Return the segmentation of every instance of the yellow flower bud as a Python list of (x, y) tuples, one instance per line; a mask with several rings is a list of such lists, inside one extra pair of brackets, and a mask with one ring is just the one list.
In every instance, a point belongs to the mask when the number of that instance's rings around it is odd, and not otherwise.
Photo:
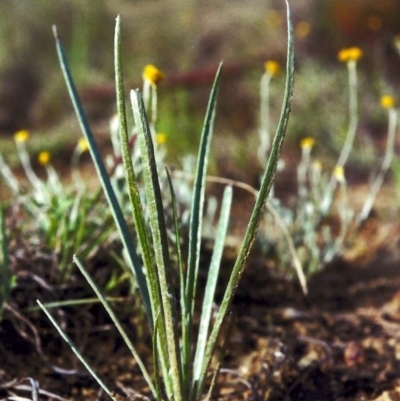
[(273, 77), (279, 74), (281, 69), (281, 68), (278, 62), (272, 60), (268, 60), (268, 61), (264, 63), (264, 66), (266, 71), (269, 75)]
[(17, 142), (25, 142), (29, 139), (30, 133), (29, 135), (29, 131), (25, 130), (20, 130), (14, 134), (14, 140)]
[(306, 148), (311, 149), (315, 144), (315, 140), (311, 137), (304, 137), (300, 142), (301, 149), (302, 148)]
[(338, 181), (344, 181), (344, 168), (341, 166), (339, 165), (335, 167), (333, 173), (334, 178)]
[(89, 148), (88, 143), (86, 139), (87, 138), (81, 137), (78, 141), (77, 146), (80, 152), (86, 152)]
[(349, 63), (347, 62), (353, 61), (357, 61), (363, 56), (363, 52), (360, 48), (356, 47), (352, 47), (350, 48), (346, 48), (339, 51), (338, 56), (339, 61)]
[(167, 139), (167, 135), (165, 133), (159, 132), (161, 133), (157, 133), (156, 138), (157, 143), (158, 145), (162, 145), (162, 144), (166, 143)]
[(43, 151), (39, 153), (38, 157), (38, 161), (40, 165), (44, 166), (48, 164), (50, 160), (50, 153), (47, 151)]
[(143, 79), (148, 81), (152, 84), (155, 85), (162, 80), (165, 76), (163, 72), (153, 65), (146, 65), (143, 71)]
[(312, 167), (317, 171), (321, 171), (322, 169), (322, 164), (320, 160), (316, 160), (312, 163)]
[(388, 95), (381, 96), (380, 103), (383, 108), (389, 109), (395, 107), (396, 103), (396, 101), (392, 96)]

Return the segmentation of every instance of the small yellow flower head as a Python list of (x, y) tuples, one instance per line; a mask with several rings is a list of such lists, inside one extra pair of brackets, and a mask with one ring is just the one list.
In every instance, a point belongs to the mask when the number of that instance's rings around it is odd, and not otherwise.
[(392, 96), (388, 95), (385, 95), (381, 97), (380, 102), (380, 103), (383, 108), (390, 109), (396, 106), (396, 101)]
[(81, 137), (78, 141), (77, 146), (79, 150), (81, 153), (86, 152), (89, 148), (87, 141), (84, 137)]
[(25, 142), (29, 139), (30, 133), (29, 135), (29, 131), (25, 130), (20, 130), (14, 134), (14, 140), (17, 142), (21, 142), (19, 143)]
[(311, 25), (309, 22), (305, 21), (300, 21), (295, 27), (295, 36), (300, 39), (304, 39), (305, 38), (310, 34), (311, 30)]
[(160, 145), (165, 144), (167, 141), (167, 135), (165, 133), (161, 132), (159, 133), (157, 133), (156, 138), (157, 144)]
[(362, 58), (363, 54), (363, 52), (360, 48), (356, 47), (352, 47), (350, 48), (346, 48), (339, 51), (338, 56), (339, 61), (348, 63), (349, 62), (353, 61), (357, 61)]
[(322, 164), (320, 160), (315, 160), (312, 164), (313, 169), (317, 171), (321, 171), (322, 169)]
[(333, 175), (336, 180), (341, 182), (344, 181), (345, 178), (344, 173), (344, 169), (343, 167), (338, 165), (334, 168)]
[(305, 137), (300, 141), (300, 145), (302, 149), (311, 149), (315, 144), (315, 140), (311, 137)]
[(40, 165), (45, 166), (49, 163), (50, 159), (50, 153), (47, 151), (43, 151), (39, 153), (38, 157), (38, 161)]
[(272, 60), (268, 60), (268, 61), (264, 63), (265, 69), (268, 74), (272, 77), (277, 76), (280, 72), (281, 68), (278, 62)]
[(143, 79), (148, 81), (153, 85), (155, 85), (162, 80), (165, 76), (163, 72), (153, 65), (148, 64), (150, 65), (146, 65), (143, 71)]

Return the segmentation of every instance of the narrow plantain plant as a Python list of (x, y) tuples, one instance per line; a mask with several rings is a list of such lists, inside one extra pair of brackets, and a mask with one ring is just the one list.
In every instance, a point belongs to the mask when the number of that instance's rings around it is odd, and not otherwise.
[[(196, 308), (203, 214), (206, 178), (217, 99), (217, 95), (222, 65), (218, 68), (212, 89), (203, 127), (195, 175), (188, 242), (188, 261), (184, 263), (180, 247), (180, 237), (174, 190), (168, 171), (164, 171), (168, 178), (173, 215), (179, 285), (178, 295), (174, 293), (173, 276), (174, 268), (171, 263), (163, 204), (152, 136), (142, 96), (138, 90), (130, 92), (135, 129), (141, 153), (146, 200), (139, 195), (138, 184), (130, 152), (122, 71), (120, 25), (120, 17), (116, 19), (115, 42), (115, 71), (120, 137), (123, 162), (140, 253), (139, 257), (129, 231), (87, 121), (74, 85), (62, 45), (54, 29), (61, 66), (84, 136), (87, 141), (105, 193), (130, 262), (148, 318), (153, 340), (153, 378), (149, 373), (111, 308), (100, 291), (76, 256), (74, 260), (105, 307), (142, 371), (154, 398), (158, 400), (195, 401), (203, 397), (212, 360), (215, 356), (222, 357), (217, 347), (226, 340), (229, 310), (262, 218), (273, 180), (288, 121), (293, 87), (294, 65), (293, 35), (288, 1), (285, 0), (287, 8), (288, 40), (286, 86), (280, 119), (254, 208), (238, 255), (225, 290), (221, 304), (213, 320), (212, 311), (223, 248), (228, 227), (233, 188), (227, 185), (223, 196), (214, 249), (207, 277), (204, 296), (202, 301), (199, 330), (195, 332), (194, 316)], [(92, 370), (43, 305), (37, 301), (64, 338), (106, 392), (113, 399), (118, 399)], [(218, 362), (206, 397), (210, 397), (220, 362)]]

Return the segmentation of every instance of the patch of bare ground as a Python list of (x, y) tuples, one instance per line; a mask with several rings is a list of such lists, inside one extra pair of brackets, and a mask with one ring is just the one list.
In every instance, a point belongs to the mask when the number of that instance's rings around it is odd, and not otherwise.
[[(400, 277), (399, 224), (381, 224), (377, 219), (370, 219), (357, 240), (358, 247), (352, 250), (323, 270), (312, 276), (309, 281), (309, 295), (304, 297), (295, 281), (288, 281), (284, 276), (269, 270), (264, 261), (253, 255), (238, 292), (233, 309), (236, 321), (218, 384), (211, 399), (218, 400), (398, 400), (400, 385)], [(31, 262), (19, 262), (18, 283), (0, 326), (0, 399), (16, 395), (31, 398), (31, 378), (39, 383), (40, 399), (107, 399), (39, 311), (26, 313), (26, 307), (34, 304), (34, 299), (81, 298), (91, 296), (86, 284), (76, 277), (65, 287), (50, 286), (46, 280), (46, 258), (39, 254), (25, 255)], [(108, 385), (126, 399), (139, 399), (138, 394), (148, 395), (148, 391), (137, 366), (128, 353), (101, 307), (97, 304), (59, 309), (54, 313), (95, 369)], [(132, 299), (126, 297), (115, 305), (127, 329), (139, 345), (139, 352), (150, 362), (150, 340), (138, 316), (132, 319), (130, 312)], [(108, 261), (94, 261), (99, 280), (103, 280)]]
[[(304, 296), (296, 279), (290, 280), (254, 249), (238, 290), (232, 310), (235, 322), (217, 386), (212, 396), (213, 400), (239, 401), (324, 400), (394, 401), (400, 398), (400, 225), (393, 216), (398, 216), (393, 206), (393, 189), (385, 186), (377, 199), (378, 205), (357, 236), (352, 246), (338, 259), (308, 279), (309, 294)], [(92, 291), (80, 275), (73, 273), (67, 283), (57, 284), (57, 267), (53, 254), (43, 250), (34, 250), (25, 243), (18, 229), (18, 215), (9, 221), (14, 237), (11, 242), (11, 269), (18, 279), (0, 323), (0, 400), (18, 396), (32, 399), (32, 383), (37, 380), (41, 400), (52, 399), (94, 400), (107, 398), (40, 311), (29, 311), (37, 299), (46, 302), (94, 297)], [(95, 370), (122, 399), (134, 400), (150, 394), (139, 370), (102, 307), (98, 303), (53, 309), (52, 313), (65, 329)], [(127, 285), (111, 295), (119, 297), (113, 306), (135, 344), (139, 344), (139, 352), (151, 367), (151, 339), (145, 327), (144, 317)], [(236, 187), (232, 213), (230, 246), (224, 260), (221, 292), (254, 203), (254, 195)], [(87, 265), (102, 289), (110, 276), (113, 266), (108, 250), (104, 248)], [(353, 183), (351, 187), (351, 198), (356, 210), (360, 209), (368, 187), (361, 183)], [(276, 186), (276, 192), (289, 200), (296, 186), (284, 177), (279, 177), (284, 186)], [(201, 266), (207, 268), (210, 255), (205, 241)], [(213, 183), (210, 190), (218, 194), (222, 186)]]

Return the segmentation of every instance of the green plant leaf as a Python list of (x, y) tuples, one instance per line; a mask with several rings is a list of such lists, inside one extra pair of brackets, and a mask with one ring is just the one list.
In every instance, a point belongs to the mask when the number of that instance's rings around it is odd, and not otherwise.
[(222, 343), (222, 347), (218, 358), (217, 365), (214, 369), (211, 382), (209, 387), (207, 397), (206, 395), (205, 401), (209, 401), (211, 398), (212, 392), (216, 384), (218, 375), (221, 367), (222, 361), (225, 355), (228, 345), (230, 336), (231, 336), (234, 323), (234, 320), (232, 316), (232, 312), (229, 313), (225, 323), (226, 327), (226, 331), (223, 335), (224, 337)]
[(143, 172), (149, 216), (150, 227), (151, 229), (159, 282), (156, 284), (160, 286), (164, 314), (162, 317), (162, 322), (165, 327), (165, 331), (167, 344), (169, 365), (169, 376), (172, 380), (174, 399), (180, 401), (184, 399), (182, 388), (182, 376), (181, 361), (179, 347), (179, 339), (177, 329), (177, 307), (173, 287), (165, 221), (163, 204), (156, 163), (151, 133), (147, 119), (144, 104), (140, 91), (131, 91), (131, 99), (134, 118), (137, 131), (143, 166)]
[(184, 367), (189, 367), (191, 358), (192, 334), (192, 323), (194, 308), (200, 254), (203, 212), (207, 169), (217, 102), (217, 95), (222, 67), (222, 62), (218, 68), (211, 91), (207, 109), (203, 126), (197, 162), (195, 177), (189, 228), (188, 258), (185, 289), (186, 307), (187, 314), (183, 317), (182, 322), (189, 328), (186, 332), (186, 337), (182, 338), (183, 355), (187, 357), (184, 363)]
[(89, 146), (89, 150), (109, 205), (122, 241), (125, 248), (130, 259), (130, 266), (133, 270), (146, 312), (151, 326), (152, 326), (152, 315), (149, 294), (144, 273), (142, 269), (142, 265), (138, 256), (130, 235), (129, 230), (116, 197), (96, 143), (85, 114), (70, 71), (64, 49), (56, 31), (56, 27), (53, 25), (53, 30), (58, 54), (61, 67), (67, 86), (82, 132)]
[[(187, 339), (189, 327), (184, 323), (187, 315), (187, 307), (185, 295), (185, 278), (181, 247), (181, 237), (180, 235), (178, 218), (177, 207), (175, 194), (171, 178), (167, 168), (166, 169), (167, 178), (171, 197), (171, 203), (173, 215), (173, 219), (175, 238), (177, 258), (177, 262), (179, 271), (179, 279), (180, 299), (182, 330), (182, 338)], [(189, 355), (186, 354), (187, 350), (187, 347), (182, 347), (182, 355), (181, 359), (182, 367), (182, 385), (184, 394), (187, 394), (189, 386), (191, 368), (186, 365), (188, 361)]]
[[(155, 241), (153, 246), (150, 239), (150, 233), (146, 222), (145, 215), (139, 193), (137, 180), (134, 170), (130, 151), (127, 125), (126, 121), (125, 100), (123, 86), (121, 47), (120, 19), (118, 16), (116, 20), (115, 37), (115, 67), (117, 98), (117, 103), (120, 126), (120, 135), (122, 156), (135, 227), (137, 233), (142, 255), (145, 271), (146, 282), (149, 293), (152, 316), (160, 316), (160, 321), (158, 331), (160, 338), (157, 344), (160, 348), (158, 353), (167, 393), (172, 395), (173, 391), (171, 381), (168, 373), (170, 369), (169, 356), (169, 350), (166, 331), (164, 306), (161, 293), (161, 289), (159, 273), (155, 259), (154, 253)], [(137, 125), (141, 122), (142, 116), (138, 110), (139, 115)], [(142, 127), (142, 131), (147, 129)], [(146, 120), (146, 116), (142, 117)]]
[(268, 196), (271, 188), (277, 165), (289, 118), (294, 79), (294, 47), (293, 32), (289, 4), (287, 0), (285, 0), (287, 8), (288, 42), (287, 55), (285, 93), (280, 118), (275, 136), (273, 142), (269, 159), (263, 176), (261, 185), (249, 223), (246, 230), (245, 236), (233, 269), (215, 322), (207, 344), (201, 372), (198, 378), (198, 384), (195, 398), (199, 399), (202, 393), (204, 385), (206, 373), (215, 349), (221, 330), (222, 324), (229, 309), (244, 269), (252, 245), (254, 241), (265, 209)]
[(60, 335), (69, 346), (81, 362), (86, 368), (104, 391), (105, 391), (107, 395), (115, 401), (119, 401), (118, 400), (94, 371), (87, 362), (74, 344), (67, 335), (58, 324), (56, 321), (39, 300), (36, 301), (53, 325), (56, 328)]
[(202, 310), (199, 327), (199, 331), (197, 341), (196, 352), (193, 367), (193, 372), (194, 380), (198, 380), (201, 372), (201, 368), (203, 364), (204, 353), (208, 337), (212, 314), (212, 308), (215, 296), (217, 281), (219, 275), (221, 263), (229, 221), (232, 199), (232, 186), (227, 186), (224, 191), (217, 231), (215, 237), (215, 241), (213, 253), (209, 269), (203, 302)]
[(152, 337), (153, 360), (154, 372), (154, 377), (156, 393), (156, 399), (157, 401), (161, 401), (162, 400), (161, 389), (161, 382), (159, 370), (159, 360), (158, 351), (159, 347), (158, 340), (158, 330), (160, 319), (159, 320), (160, 315), (157, 315), (155, 320), (154, 329)]
[(217, 95), (222, 67), (222, 62), (218, 68), (213, 84), (207, 109), (202, 132), (194, 183), (194, 187), (190, 221), (189, 242), (188, 269), (186, 281), (186, 293), (188, 309), (189, 313), (193, 314), (194, 300), (195, 296), (200, 256), (202, 221), (203, 214), (206, 178), (214, 122), (217, 102)]
[(156, 390), (144, 364), (136, 350), (115, 314), (107, 300), (82, 264), (78, 257), (74, 255), (73, 259), (75, 263), (93, 290), (107, 312), (128, 348), (131, 352), (141, 371), (148, 385), (154, 396), (156, 396)]

